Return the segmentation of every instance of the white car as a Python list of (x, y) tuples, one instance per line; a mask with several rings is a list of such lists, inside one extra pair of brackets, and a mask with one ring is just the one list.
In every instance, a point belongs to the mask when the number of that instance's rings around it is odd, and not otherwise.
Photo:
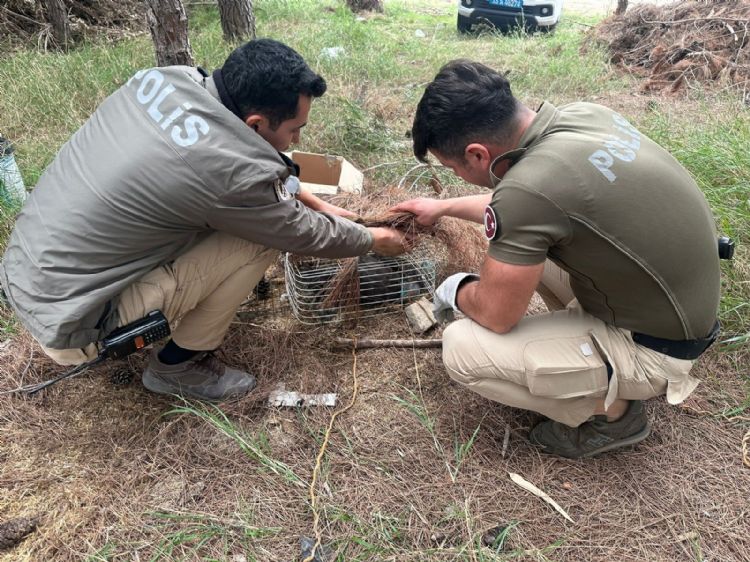
[(488, 23), (503, 31), (518, 27), (533, 30), (550, 31), (554, 29), (561, 17), (563, 0), (459, 0), (457, 26), (459, 32), (469, 32), (476, 23)]

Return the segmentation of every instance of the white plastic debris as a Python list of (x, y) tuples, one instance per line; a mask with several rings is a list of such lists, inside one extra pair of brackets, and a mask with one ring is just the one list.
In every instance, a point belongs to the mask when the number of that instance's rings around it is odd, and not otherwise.
[(423, 30), (419, 29), (418, 28), (415, 32), (415, 36), (419, 38), (424, 38), (427, 36), (425, 32)]
[(304, 394), (294, 391), (287, 391), (284, 383), (279, 383), (275, 389), (269, 393), (268, 404), (275, 407), (327, 406), (332, 407), (336, 405), (337, 401), (337, 394), (333, 393), (319, 394)]
[(368, 21), (366, 20), (368, 19), (362, 16), (357, 16), (355, 19), (355, 21), (360, 22)]
[(321, 50), (320, 56), (324, 58), (335, 59), (345, 54), (345, 49), (340, 46), (335, 46), (333, 47), (328, 47)]
[(543, 491), (516, 473), (509, 472), (509, 476), (513, 482), (545, 501), (566, 519), (572, 523), (575, 523), (568, 514), (559, 504)]

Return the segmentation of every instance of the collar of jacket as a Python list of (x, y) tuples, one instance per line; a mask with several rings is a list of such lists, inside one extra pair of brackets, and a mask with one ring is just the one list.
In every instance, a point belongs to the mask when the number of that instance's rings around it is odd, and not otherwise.
[(300, 166), (285, 154), (281, 152), (277, 152), (289, 169), (291, 174), (295, 176), (299, 177), (301, 168)]
[(240, 119), (244, 121), (243, 117), (237, 105), (231, 97), (226, 88), (221, 69), (215, 69), (211, 76), (218, 93), (221, 103), (235, 115)]
[[(224, 83), (221, 69), (217, 69), (209, 76), (206, 72), (199, 68), (199, 70), (204, 77), (204, 85), (209, 93), (216, 98), (230, 111), (241, 120), (243, 120), (239, 109), (229, 94)], [(289, 174), (299, 177), (300, 173), (300, 166), (283, 153), (277, 151), (278, 155), (287, 168)]]

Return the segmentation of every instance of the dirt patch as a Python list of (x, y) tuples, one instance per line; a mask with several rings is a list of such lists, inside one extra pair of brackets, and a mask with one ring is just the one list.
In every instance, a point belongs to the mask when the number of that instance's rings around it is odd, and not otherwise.
[(696, 85), (709, 83), (737, 87), (743, 91), (750, 80), (750, 53), (747, 48), (750, 37), (748, 26), (750, 19), (750, 3), (719, 0), (707, 2), (678, 2), (663, 6), (642, 4), (631, 7), (624, 15), (608, 17), (594, 29), (592, 36), (594, 40), (605, 43), (608, 47), (612, 62), (644, 78), (642, 85), (643, 91), (662, 91), (677, 92)]

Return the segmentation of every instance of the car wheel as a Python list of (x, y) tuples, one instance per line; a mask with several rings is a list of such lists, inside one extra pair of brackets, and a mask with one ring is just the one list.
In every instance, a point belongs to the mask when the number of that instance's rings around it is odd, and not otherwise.
[(471, 20), (467, 17), (459, 14), (457, 17), (457, 29), (459, 33), (469, 33), (472, 28)]

